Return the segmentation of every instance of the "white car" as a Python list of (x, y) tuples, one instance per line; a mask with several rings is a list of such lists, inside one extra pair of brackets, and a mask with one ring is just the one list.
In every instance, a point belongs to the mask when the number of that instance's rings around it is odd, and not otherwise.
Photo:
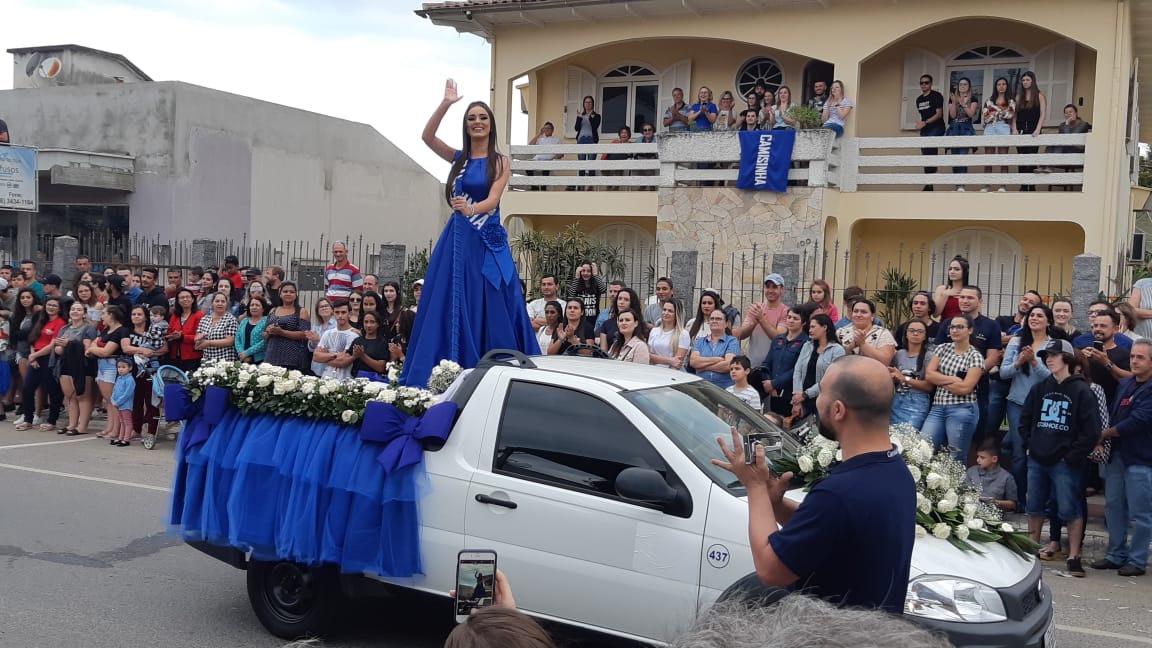
[[(431, 494), (421, 501), (421, 549), (426, 575), (409, 579), (378, 579), (371, 576), (336, 574), (337, 570), (249, 560), (237, 549), (195, 543), (197, 548), (248, 571), (248, 590), (255, 614), (271, 633), (287, 638), (321, 632), (344, 594), (373, 593), (372, 582), (444, 595), (455, 586), (457, 553), (464, 548), (495, 549), (500, 567), (514, 579), (518, 606), (529, 615), (599, 632), (652, 643), (667, 642), (737, 582), (754, 571), (747, 536), (747, 505), (744, 490), (731, 474), (710, 464), (721, 456), (715, 439), (729, 435), (730, 426), (770, 434), (788, 444), (788, 435), (732, 396), (695, 376), (673, 370), (581, 357), (531, 357), (492, 353), (460, 383), (451, 398), (461, 406), (454, 430), (442, 448), (424, 453)], [(982, 554), (961, 551), (932, 537), (916, 540), (909, 586), (916, 594), (918, 615), (907, 617), (948, 634), (957, 646), (1052, 647), (1053, 604), (1036, 559), (1023, 559), (1000, 545), (981, 544)], [(799, 488), (788, 495), (800, 499)]]

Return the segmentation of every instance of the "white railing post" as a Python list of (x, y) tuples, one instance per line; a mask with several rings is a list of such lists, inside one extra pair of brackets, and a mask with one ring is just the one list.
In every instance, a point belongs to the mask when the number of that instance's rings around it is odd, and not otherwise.
[(859, 172), (858, 160), (860, 148), (858, 138), (842, 138), (839, 175), (841, 192), (857, 192), (857, 176)]

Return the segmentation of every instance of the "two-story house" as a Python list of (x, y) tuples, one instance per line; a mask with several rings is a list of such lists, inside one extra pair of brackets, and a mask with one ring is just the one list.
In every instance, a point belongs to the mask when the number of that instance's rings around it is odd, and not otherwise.
[[(701, 269), (694, 288), (727, 283), (738, 299), (756, 294), (762, 271), (789, 254), (801, 295), (812, 278), (825, 277), (838, 290), (851, 283), (880, 288), (883, 268), (898, 267), (929, 289), (941, 282), (949, 257), (960, 252), (971, 260), (974, 278), (991, 296), (988, 311), (1007, 309), (1023, 288), (1068, 294), (1073, 282), (1073, 257), (1099, 255), (1100, 289), (1115, 292), (1123, 286), (1127, 259), (1132, 256), (1133, 210), (1142, 208), (1147, 193), (1134, 187), (1141, 98), (1137, 90), (1150, 65), (1137, 68), (1140, 53), (1152, 55), (1152, 4), (1117, 0), (1024, 0), (1008, 4), (991, 0), (898, 2), (884, 0), (473, 0), (425, 4), (417, 13), (438, 24), (482, 36), (492, 44), (492, 106), (506, 133), (514, 110), (525, 107), (531, 133), (550, 120), (567, 142), (575, 143), (575, 119), (585, 96), (592, 96), (602, 117), (600, 137), (608, 143), (625, 124), (638, 136), (644, 122), (664, 134), (663, 116), (677, 87), (692, 104), (702, 86), (736, 95), (736, 109), (744, 109), (742, 97), (760, 81), (776, 94), (787, 85), (795, 104), (812, 98), (814, 82), (840, 80), (855, 105), (843, 136), (820, 163), (821, 176), (770, 196), (733, 189), (723, 181), (692, 182), (726, 172), (736, 155), (711, 150), (694, 165), (683, 136), (661, 137), (659, 171), (636, 171), (614, 191), (570, 191), (583, 185), (611, 183), (620, 176), (576, 176), (577, 155), (565, 155), (569, 176), (547, 184), (515, 180), (502, 205), (511, 226), (554, 232), (575, 221), (595, 236), (656, 252), (642, 263), (662, 273), (673, 254), (695, 249)], [(1014, 94), (1028, 70), (1047, 99), (1042, 138), (986, 139), (978, 122), (966, 176), (955, 172), (958, 156), (924, 161), (921, 146), (946, 154), (942, 141), (920, 142), (916, 128), (921, 76), (930, 74), (946, 101), (962, 78), (969, 80), (974, 98), (981, 104), (1004, 77)], [(1092, 127), (1087, 135), (1055, 137), (1068, 104)], [(940, 166), (937, 176), (926, 177), (924, 167)], [(690, 133), (701, 141), (715, 134)]]

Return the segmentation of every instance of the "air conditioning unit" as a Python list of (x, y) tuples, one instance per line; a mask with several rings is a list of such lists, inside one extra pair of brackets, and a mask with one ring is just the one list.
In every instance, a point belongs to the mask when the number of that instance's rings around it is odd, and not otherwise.
[(1137, 263), (1142, 263), (1146, 256), (1146, 233), (1139, 231), (1133, 232), (1131, 246), (1129, 252), (1129, 261)]

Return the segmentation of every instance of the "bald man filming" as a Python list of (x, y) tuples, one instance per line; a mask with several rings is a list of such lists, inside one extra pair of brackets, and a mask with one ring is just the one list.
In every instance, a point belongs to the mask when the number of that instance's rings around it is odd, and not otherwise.
[(792, 472), (777, 477), (766, 467), (763, 448), (757, 448), (755, 465), (745, 464), (740, 434), (733, 430), (732, 448), (722, 439), (718, 440), (727, 462), (713, 460), (715, 464), (732, 472), (748, 490), (750, 545), (758, 579), (765, 586), (785, 587), (830, 600), (840, 605), (881, 609), (899, 615), (903, 610), (915, 534), (916, 486), (898, 451), (890, 443), (889, 420), (894, 391), (885, 366), (871, 358), (848, 355), (833, 362), (822, 379), (817, 404), (820, 435), (840, 442), (843, 459), (800, 503), (784, 498)]

